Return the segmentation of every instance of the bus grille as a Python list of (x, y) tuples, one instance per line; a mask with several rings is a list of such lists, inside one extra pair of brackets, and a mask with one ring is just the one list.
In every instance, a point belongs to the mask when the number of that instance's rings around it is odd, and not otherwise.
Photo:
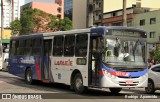
[(139, 82), (137, 81), (138, 82), (134, 82), (131, 84), (126, 84), (126, 82), (120, 81), (119, 80), (119, 85), (122, 86), (137, 86)]
[(138, 78), (141, 76), (134, 77), (130, 77), (120, 76), (116, 76), (119, 78), (125, 78), (129, 79), (128, 78), (130, 79), (133, 78), (131, 79)]

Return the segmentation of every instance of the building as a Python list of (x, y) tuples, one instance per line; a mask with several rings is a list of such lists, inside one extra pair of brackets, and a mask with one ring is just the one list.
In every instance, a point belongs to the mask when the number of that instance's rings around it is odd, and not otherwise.
[(46, 2), (30, 2), (26, 4), (21, 7), (21, 11), (22, 11), (27, 8), (33, 8), (34, 9), (35, 8), (43, 11), (50, 14), (57, 16), (59, 18), (63, 19), (64, 17), (64, 0), (54, 0), (56, 1), (52, 3)]
[(136, 14), (134, 17), (134, 26), (143, 30), (147, 31), (147, 40), (149, 47), (149, 51), (156, 50), (156, 49), (157, 44), (159, 47), (159, 44), (158, 44), (160, 39), (159, 40), (160, 36), (159, 38), (160, 34), (160, 28), (159, 30), (160, 25), (160, 21), (159, 23), (160, 19), (160, 10), (153, 10), (155, 11), (145, 12), (140, 14)]
[[(132, 6), (137, 4), (138, 5), (145, 8), (147, 7), (150, 8), (159, 8), (160, 0), (125, 0), (127, 1), (126, 6), (128, 8), (132, 7)], [(103, 9), (104, 12), (103, 13), (114, 11), (118, 10), (123, 8), (123, 0), (104, 0), (104, 7), (103, 5), (104, 9), (103, 7), (104, 11)]]
[[(103, 14), (103, 17), (102, 24), (106, 26), (122, 26), (123, 24), (123, 9), (119, 9), (121, 10), (117, 10), (109, 12)], [(127, 8), (126, 11), (127, 17), (126, 15), (127, 22), (127, 26), (134, 26), (134, 22), (133, 24), (134, 20), (134, 15), (136, 14), (145, 13), (143, 12), (148, 12), (153, 9), (148, 8), (145, 8), (133, 6), (134, 7)]]
[[(8, 3), (7, 0), (3, 0), (3, 7), (4, 11), (3, 9), (4, 17), (4, 28), (9, 28), (10, 27), (10, 23), (12, 20), (12, 5), (9, 1)], [(14, 19), (19, 19), (20, 17), (20, 5), (21, 7), (24, 3), (24, 0), (14, 0)], [(1, 27), (1, 20), (0, 19), (0, 27)], [(1, 4), (0, 7), (1, 9)], [(1, 15), (0, 17), (0, 18), (1, 19)], [(1, 14), (1, 11), (0, 13)]]
[(74, 0), (73, 3), (73, 28), (77, 29), (90, 27), (95, 25), (98, 26), (96, 25), (100, 25), (102, 24), (101, 21), (103, 17), (103, 0)]
[(64, 0), (64, 17), (68, 17), (71, 21), (72, 20), (73, 8), (73, 0)]

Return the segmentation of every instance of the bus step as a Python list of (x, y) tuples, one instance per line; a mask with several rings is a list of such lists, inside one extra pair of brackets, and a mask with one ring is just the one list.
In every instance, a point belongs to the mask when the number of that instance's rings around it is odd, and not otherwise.
[(50, 81), (48, 80), (42, 80), (43, 83), (50, 83)]

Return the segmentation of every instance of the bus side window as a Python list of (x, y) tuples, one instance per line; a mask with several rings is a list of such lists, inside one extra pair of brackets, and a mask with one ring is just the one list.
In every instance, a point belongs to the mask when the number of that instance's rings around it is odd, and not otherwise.
[(28, 55), (31, 55), (32, 49), (32, 40), (31, 39), (27, 39), (26, 42), (26, 48), (25, 49), (26, 53), (24, 54)]
[(65, 36), (64, 50), (64, 56), (74, 56), (74, 52), (75, 42), (75, 35), (69, 35)]
[(82, 35), (77, 35), (76, 38), (76, 43), (75, 54), (76, 56), (80, 56), (81, 57), (82, 56), (83, 57), (87, 55), (87, 49), (88, 39), (88, 35), (86, 34), (80, 34)]
[(19, 45), (17, 49), (17, 54), (20, 55), (24, 55), (25, 53), (25, 40), (19, 40)]
[(41, 48), (42, 40), (41, 42), (42, 39), (41, 38), (37, 38), (32, 40), (32, 46), (33, 44), (32, 49), (32, 55), (41, 55)]
[(54, 37), (53, 46), (53, 56), (62, 56), (63, 52), (63, 45), (64, 37), (62, 36), (56, 36)]
[(11, 56), (15, 55), (16, 54), (16, 50), (15, 45), (16, 47), (16, 41), (11, 41)]

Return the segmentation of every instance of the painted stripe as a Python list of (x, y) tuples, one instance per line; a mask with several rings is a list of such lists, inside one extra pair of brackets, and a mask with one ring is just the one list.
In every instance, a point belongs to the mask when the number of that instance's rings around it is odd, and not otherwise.
[(36, 58), (36, 72), (39, 80), (41, 80), (41, 73), (40, 68), (38, 62), (38, 58)]

